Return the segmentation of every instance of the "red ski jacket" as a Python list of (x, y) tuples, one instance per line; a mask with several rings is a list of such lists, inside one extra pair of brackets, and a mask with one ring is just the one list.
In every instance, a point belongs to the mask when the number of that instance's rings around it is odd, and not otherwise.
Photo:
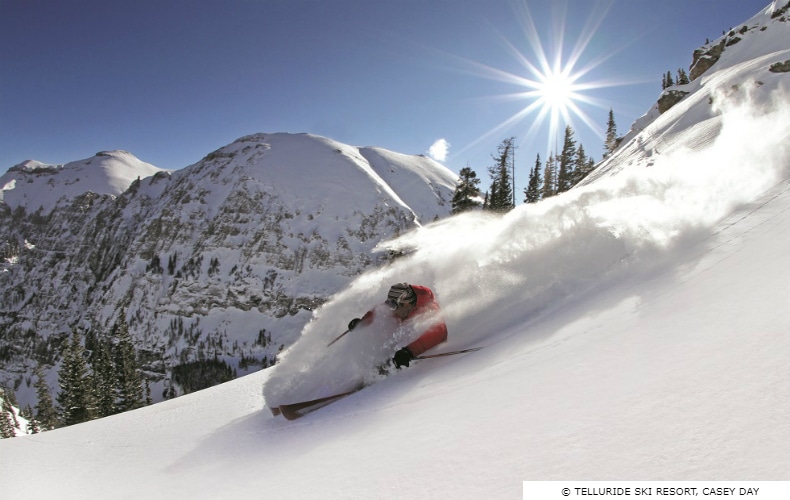
[[(398, 321), (403, 322), (417, 318), (422, 315), (427, 313), (433, 315), (433, 320), (426, 330), (421, 334), (419, 338), (407, 346), (414, 356), (418, 356), (426, 351), (447, 340), (448, 334), (446, 325), (439, 313), (440, 309), (432, 291), (427, 287), (416, 285), (411, 285), (417, 298), (416, 305), (404, 319)], [(373, 320), (374, 310), (366, 312), (362, 319), (362, 324), (370, 324)]]

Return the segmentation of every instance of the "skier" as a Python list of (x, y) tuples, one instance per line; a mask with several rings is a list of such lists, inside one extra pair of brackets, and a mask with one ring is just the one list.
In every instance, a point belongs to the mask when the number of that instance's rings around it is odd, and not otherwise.
[[(426, 351), (447, 340), (447, 328), (439, 313), (439, 306), (435, 299), (433, 292), (427, 287), (405, 283), (399, 283), (391, 286), (385, 303), (392, 312), (393, 317), (400, 324), (419, 324), (416, 320), (430, 314), (427, 328), (416, 340), (398, 350), (394, 355), (392, 361), (399, 370), (403, 366), (408, 367), (411, 361)], [(370, 309), (362, 318), (353, 318), (347, 327), (352, 330), (360, 324), (367, 326), (373, 322), (375, 311)]]

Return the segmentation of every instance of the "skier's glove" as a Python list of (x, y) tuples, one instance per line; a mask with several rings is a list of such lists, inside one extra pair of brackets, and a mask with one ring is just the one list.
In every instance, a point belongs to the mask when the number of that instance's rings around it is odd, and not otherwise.
[(349, 322), (348, 327), (349, 330), (353, 330), (358, 324), (361, 320), (360, 318), (354, 318)]
[(397, 369), (399, 369), (403, 366), (409, 367), (410, 360), (416, 359), (412, 353), (408, 348), (404, 347), (394, 354), (393, 361)]

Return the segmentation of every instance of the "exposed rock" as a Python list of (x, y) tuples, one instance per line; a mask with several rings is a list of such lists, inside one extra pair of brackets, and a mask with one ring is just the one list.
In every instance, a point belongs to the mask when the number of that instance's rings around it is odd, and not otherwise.
[(790, 72), (790, 59), (783, 62), (779, 62), (775, 63), (770, 66), (769, 71), (775, 73), (785, 73)]
[(693, 81), (704, 73), (718, 61), (724, 50), (727, 40), (723, 39), (720, 43), (706, 48), (705, 47), (695, 50), (693, 54), (693, 60), (690, 69), (690, 79)]
[(658, 101), (658, 111), (662, 114), (671, 108), (676, 104), (682, 100), (689, 92), (678, 90), (668, 90), (663, 92), (661, 96)]

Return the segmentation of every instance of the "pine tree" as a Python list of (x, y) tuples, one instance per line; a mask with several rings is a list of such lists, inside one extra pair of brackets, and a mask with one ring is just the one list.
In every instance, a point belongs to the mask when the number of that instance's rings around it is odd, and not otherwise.
[(511, 178), (509, 171), (511, 164), (511, 158), (513, 151), (515, 138), (511, 137), (503, 141), (498, 148), (498, 155), (493, 157), (496, 162), (489, 170), (492, 180), (488, 202), (486, 209), (499, 212), (506, 212), (514, 208)]
[(588, 159), (585, 152), (582, 144), (579, 144), (577, 148), (572, 182), (574, 186), (580, 182), (587, 174), (586, 170)]
[(36, 434), (41, 432), (40, 424), (36, 419), (33, 410), (29, 404), (20, 410), (20, 415), (28, 421), (27, 425), (25, 430), (27, 434)]
[(11, 399), (9, 397), (8, 392), (4, 388), (0, 387), (0, 438), (11, 438), (16, 436), (16, 431), (19, 427), (19, 423), (15, 415)]
[(52, 401), (51, 393), (43, 374), (42, 368), (37, 366), (34, 373), (37, 379), (34, 385), (36, 390), (37, 400), (35, 417), (41, 431), (51, 430), (57, 427), (58, 423), (58, 416)]
[(607, 157), (613, 153), (617, 146), (617, 133), (616, 126), (612, 109), (610, 108), (608, 120), (607, 124), (607, 128), (605, 141), (604, 148), (604, 157)]
[(557, 162), (555, 154), (550, 154), (546, 162), (544, 170), (544, 177), (542, 193), (542, 199), (546, 199), (557, 194), (556, 182), (557, 180), (557, 168), (556, 166)]
[(91, 394), (91, 379), (85, 359), (85, 353), (79, 333), (75, 331), (64, 353), (61, 369), (58, 375), (58, 379), (61, 391), (56, 398), (60, 406), (61, 420), (67, 426), (87, 421), (93, 418), (94, 405)]
[(529, 179), (528, 187), (524, 189), (525, 197), (525, 203), (535, 203), (539, 201), (541, 197), (541, 172), (542, 166), (539, 153), (536, 158), (535, 166), (531, 169)]
[(93, 396), (96, 402), (96, 416), (100, 418), (104, 417), (117, 413), (116, 405), (117, 391), (117, 380), (114, 363), (113, 363), (110, 345), (106, 342), (97, 341), (93, 355), (92, 364), (94, 384), (93, 385)]
[(480, 206), (478, 199), (480, 196), (480, 191), (479, 186), (480, 180), (477, 176), (476, 172), (468, 166), (461, 169), (459, 173), (459, 180), (456, 186), (452, 201), (452, 213), (456, 214), (462, 212), (476, 208)]
[(665, 78), (664, 89), (671, 87), (675, 85), (675, 81), (674, 83), (670, 70), (666, 74)]
[(121, 311), (119, 317), (112, 330), (113, 337), (119, 339), (116, 348), (115, 358), (117, 381), (118, 399), (116, 405), (118, 412), (123, 412), (144, 406), (144, 390), (136, 359), (136, 353), (126, 322), (125, 312)]
[(16, 432), (11, 416), (9, 412), (5, 410), (4, 404), (0, 410), (0, 439), (4, 439), (11, 438), (16, 436)]
[(680, 85), (684, 85), (690, 83), (689, 78), (686, 72), (683, 68), (679, 68), (678, 70), (677, 79), (677, 84)]
[(559, 161), (559, 169), (557, 179), (557, 192), (564, 192), (570, 189), (573, 185), (573, 179), (574, 175), (573, 171), (576, 161), (576, 143), (573, 131), (570, 126), (566, 126), (565, 135), (562, 152)]

